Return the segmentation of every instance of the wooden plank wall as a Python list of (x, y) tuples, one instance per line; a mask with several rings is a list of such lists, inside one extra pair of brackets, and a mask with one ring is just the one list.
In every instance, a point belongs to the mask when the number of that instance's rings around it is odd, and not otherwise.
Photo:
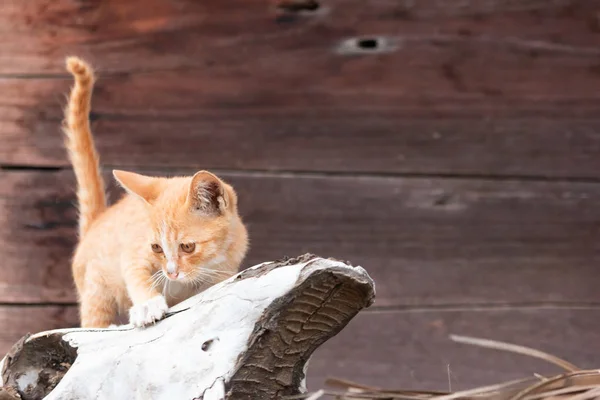
[(253, 246), (246, 265), (308, 251), (350, 260), (367, 268), (377, 282), (378, 302), (317, 353), (312, 362), (310, 386), (317, 387), (325, 376), (336, 375), (375, 385), (447, 389), (449, 376), (454, 389), (550, 370), (545, 364), (504, 354), (486, 352), (449, 343), (448, 333), (474, 335), (535, 346), (588, 368), (600, 366), (600, 268), (600, 1), (596, 0), (310, 0), (103, 0), (4, 0), (0, 6), (0, 269), (0, 353), (26, 332), (76, 325), (76, 301), (69, 270), (69, 258), (75, 242), (74, 182), (62, 145), (59, 123), (70, 80), (63, 70), (64, 56), (74, 54), (92, 61), (100, 71), (91, 119), (107, 173), (113, 166), (168, 175), (210, 168), (232, 182), (240, 192), (241, 211), (250, 228)]

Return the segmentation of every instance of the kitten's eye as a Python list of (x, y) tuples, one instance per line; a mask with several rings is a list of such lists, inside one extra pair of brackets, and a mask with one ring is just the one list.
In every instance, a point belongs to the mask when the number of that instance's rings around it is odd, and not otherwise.
[(160, 245), (156, 244), (152, 244), (151, 247), (152, 247), (152, 251), (156, 253), (162, 253), (163, 251), (163, 250)]
[(191, 242), (193, 243), (182, 243), (180, 246), (181, 250), (186, 253), (190, 253), (194, 251), (195, 249), (195, 243)]

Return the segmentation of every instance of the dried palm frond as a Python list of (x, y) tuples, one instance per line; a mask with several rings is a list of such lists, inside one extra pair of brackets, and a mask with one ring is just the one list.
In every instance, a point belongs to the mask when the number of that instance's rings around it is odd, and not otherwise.
[(517, 380), (450, 393), (446, 392), (403, 390), (387, 390), (368, 386), (341, 379), (327, 379), (326, 384), (330, 389), (322, 389), (316, 392), (286, 398), (295, 399), (313, 400), (333, 398), (340, 400), (477, 400), (583, 400), (600, 399), (600, 370), (582, 370), (569, 362), (542, 351), (519, 345), (485, 339), (451, 335), (451, 339), (456, 342), (492, 349), (511, 352), (541, 359), (558, 366), (567, 371), (561, 375), (547, 377), (538, 375)]

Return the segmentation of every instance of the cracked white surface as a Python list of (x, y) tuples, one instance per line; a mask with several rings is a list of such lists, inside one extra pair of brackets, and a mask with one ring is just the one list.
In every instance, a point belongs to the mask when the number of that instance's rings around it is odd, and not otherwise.
[[(78, 356), (74, 364), (56, 388), (47, 396), (47, 400), (132, 398), (166, 400), (199, 398), (204, 392), (206, 400), (224, 399), (224, 385), (231, 376), (239, 355), (244, 352), (257, 320), (273, 301), (286, 293), (315, 270), (334, 267), (354, 269), (340, 262), (316, 258), (308, 262), (274, 269), (258, 277), (252, 277), (237, 281), (234, 277), (195, 296), (172, 308), (168, 312), (181, 311), (149, 327), (137, 329), (127, 325), (112, 329), (99, 329), (95, 330), (73, 329), (59, 330), (68, 333), (63, 337), (78, 350)], [(50, 333), (45, 332), (31, 337), (37, 337)], [(356, 267), (356, 272), (363, 272), (362, 268)]]
[(225, 400), (225, 384), (223, 379), (219, 377), (210, 388), (205, 391), (203, 396), (203, 400)]

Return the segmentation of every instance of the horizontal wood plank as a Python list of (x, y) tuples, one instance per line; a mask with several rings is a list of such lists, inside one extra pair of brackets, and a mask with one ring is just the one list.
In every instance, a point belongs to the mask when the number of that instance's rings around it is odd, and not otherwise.
[[(417, 306), (465, 304), (548, 303), (596, 302), (599, 257), (600, 185), (587, 183), (495, 181), (448, 179), (338, 177), (266, 174), (223, 174), (239, 191), (241, 211), (250, 229), (252, 248), (245, 265), (309, 252), (346, 259), (366, 267), (378, 284), (378, 306)], [(69, 258), (75, 242), (76, 211), (73, 202), (73, 178), (70, 172), (3, 171), (0, 189), (0, 253), (3, 257), (3, 273), (0, 279), (0, 301), (37, 302), (73, 302), (75, 298), (69, 273)], [(112, 199), (118, 195), (113, 187)]]
[[(547, 56), (550, 63), (576, 64), (578, 59), (598, 56), (597, 41), (598, 27), (596, 3), (585, 0), (548, 2), (542, 0), (473, 2), (424, 0), (417, 2), (402, 2), (346, 0), (318, 0), (320, 7), (313, 12), (281, 13), (283, 1), (253, 0), (233, 0), (226, 5), (216, 0), (166, 2), (158, 0), (108, 1), (85, 4), (72, 0), (31, 0), (24, 3), (19, 0), (6, 0), (0, 14), (0, 33), (4, 39), (0, 45), (0, 74), (63, 74), (62, 57), (76, 53), (91, 58), (109, 72), (126, 72), (181, 68), (240, 67), (265, 71), (275, 66), (300, 71), (295, 61), (320, 62), (344, 51), (338, 47), (350, 38), (383, 36), (391, 40), (390, 44), (375, 48), (375, 55), (394, 53), (395, 67), (406, 65), (418, 66), (418, 60), (430, 60), (444, 54), (455, 56), (444, 59), (450, 65), (445, 71), (448, 86), (469, 87), (462, 79), (467, 78), (463, 66), (478, 74), (473, 78), (489, 74), (476, 60), (483, 53), (494, 57), (488, 62), (507, 62), (522, 53), (527, 57), (519, 59), (527, 65)], [(348, 52), (373, 49), (368, 45), (348, 48)], [(540, 72), (552, 71), (539, 63)], [(429, 85), (425, 79), (412, 85)], [(316, 74), (334, 72), (313, 70)], [(494, 91), (483, 85), (478, 89)], [(455, 47), (450, 53), (446, 53), (448, 47)]]
[[(94, 118), (95, 138), (103, 161), (106, 165), (205, 168), (281, 171), (322, 171), (348, 173), (456, 175), (600, 179), (600, 118), (550, 118), (533, 116), (485, 118), (452, 116), (446, 117), (413, 117), (388, 111), (361, 111), (350, 109), (339, 111), (284, 111), (275, 106), (269, 111), (238, 110), (229, 114), (217, 111), (198, 117), (178, 119), (145, 116), (109, 117), (110, 113), (132, 111), (127, 107), (109, 103), (111, 96), (104, 96), (101, 91), (98, 97), (102, 109)], [(36, 104), (33, 96), (30, 104), (17, 107), (18, 111), (6, 110), (7, 120), (0, 119), (0, 138), (4, 141), (0, 151), (0, 165), (68, 166), (60, 126), (61, 103), (53, 98), (62, 90), (56, 90), (46, 105)], [(156, 97), (150, 89), (145, 97), (151, 104)], [(25, 101), (14, 92), (14, 101)], [(140, 103), (138, 112), (148, 114), (145, 110)], [(188, 103), (188, 112), (193, 103), (191, 98)]]
[(459, 390), (530, 377), (535, 373), (557, 375), (563, 372), (560, 368), (543, 361), (524, 356), (454, 343), (447, 338), (451, 334), (456, 334), (505, 341), (538, 349), (567, 360), (583, 369), (597, 369), (600, 365), (600, 356), (595, 349), (600, 337), (599, 320), (600, 310), (532, 309), (528, 310), (513, 310), (446, 312), (409, 312), (361, 313), (340, 333), (318, 349), (309, 363), (308, 374), (308, 388), (314, 390), (321, 388), (324, 380), (329, 377), (345, 378), (359, 383), (391, 389), (420, 390)]
[(0, 305), (0, 325), (2, 328), (0, 331), (0, 360), (18, 340), (28, 333), (35, 333), (47, 330), (55, 329), (76, 327), (79, 323), (77, 306), (34, 306), (12, 305)]
[[(191, 167), (231, 169), (496, 176), (522, 176), (599, 179), (600, 166), (600, 86), (597, 7), (588, 1), (550, 2), (544, 1), (442, 2), (431, 0), (399, 3), (380, 0), (323, 0), (317, 12), (281, 16), (274, 2), (235, 0), (225, 6), (216, 0), (168, 2), (158, 0), (121, 2), (113, 0), (91, 5), (73, 1), (9, 0), (0, 11), (0, 112), (0, 165), (66, 166), (58, 125), (70, 81), (64, 73), (63, 57), (72, 53), (86, 57), (99, 68), (100, 77), (95, 95), (93, 116), (100, 153), (108, 165)], [(352, 55), (352, 38), (381, 38), (382, 51)], [(72, 24), (64, 23), (71, 15), (78, 15)]]

